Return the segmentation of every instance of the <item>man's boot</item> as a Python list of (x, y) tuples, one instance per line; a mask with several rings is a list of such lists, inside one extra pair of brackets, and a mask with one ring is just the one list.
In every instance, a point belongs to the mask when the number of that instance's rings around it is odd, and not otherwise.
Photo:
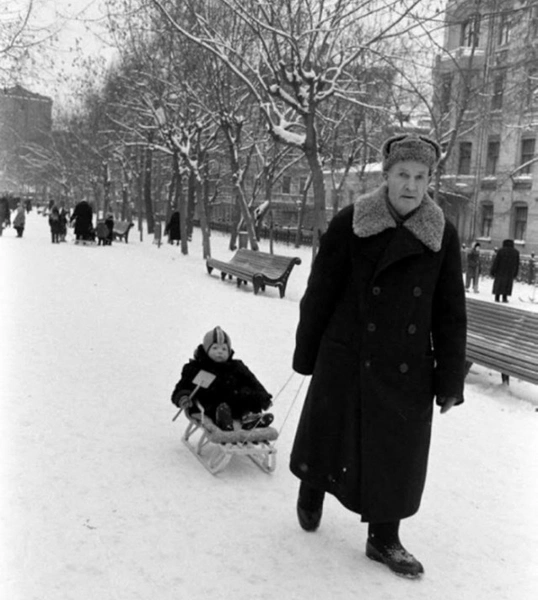
[(300, 526), (306, 531), (312, 532), (318, 530), (322, 515), (323, 503), (325, 492), (309, 485), (301, 481), (297, 504), (297, 514)]
[(366, 556), (371, 559), (384, 564), (395, 573), (401, 576), (412, 578), (417, 578), (424, 574), (424, 570), (422, 564), (411, 554), (403, 547), (399, 539), (398, 533), (400, 521), (383, 523), (370, 523), (368, 530), (368, 538), (366, 546)]

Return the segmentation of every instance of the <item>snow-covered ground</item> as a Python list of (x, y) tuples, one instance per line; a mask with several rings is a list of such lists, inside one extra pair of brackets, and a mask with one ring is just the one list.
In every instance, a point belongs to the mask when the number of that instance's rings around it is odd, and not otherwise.
[[(205, 471), (179, 440), (186, 424), (183, 416), (172, 424), (175, 409), (168, 400), (182, 368), (205, 332), (219, 323), (230, 334), (237, 357), (243, 359), (274, 395), (279, 391), (292, 373), (290, 365), (299, 305), (310, 265), (310, 249), (279, 245), (278, 252), (303, 257), (303, 265), (294, 268), (284, 300), (273, 287), (255, 297), (251, 289), (207, 275), (197, 231), (187, 257), (167, 244), (159, 248), (133, 230), (130, 243), (98, 248), (50, 243), (47, 220), (32, 211), (22, 240), (9, 228), (0, 239), (0, 599), (5, 600), (125, 600), (304, 599), (535, 600), (538, 596), (538, 387), (515, 380), (503, 388), (499, 374), (473, 366), (466, 390), (466, 403), (443, 416), (436, 413), (428, 482), (420, 513), (402, 523), (402, 541), (426, 566), (423, 581), (402, 580), (364, 556), (365, 524), (328, 497), (321, 529), (315, 535), (302, 532), (295, 519), (297, 482), (286, 467), (306, 384), (292, 403), (302, 379), (296, 374), (274, 403), (275, 424), (280, 430), (276, 471), (270, 476), (238, 457), (216, 478)], [(517, 283), (511, 304), (538, 311), (538, 304), (521, 302), (531, 294), (530, 287)], [(230, 257), (225, 236), (213, 233), (212, 252), (217, 259)], [(491, 280), (481, 281), (480, 295), (491, 302)]]

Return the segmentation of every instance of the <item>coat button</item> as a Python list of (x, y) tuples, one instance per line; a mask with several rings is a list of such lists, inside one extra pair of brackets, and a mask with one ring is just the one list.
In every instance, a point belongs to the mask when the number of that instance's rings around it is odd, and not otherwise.
[(410, 324), (408, 327), (408, 332), (410, 335), (414, 335), (416, 333), (417, 329), (416, 325), (414, 324)]
[(368, 323), (367, 328), (368, 332), (374, 332), (376, 331), (376, 327), (375, 323)]
[(376, 296), (380, 295), (381, 291), (380, 287), (376, 286), (375, 285), (372, 289), (372, 293), (375, 297)]
[(402, 363), (399, 367), (399, 371), (403, 374), (408, 372), (409, 368), (409, 367), (406, 363)]
[(369, 360), (365, 360), (364, 364), (365, 368), (369, 369), (371, 366), (371, 361)]
[(416, 286), (413, 290), (413, 295), (416, 297), (420, 297), (422, 294), (422, 289), (418, 286)]

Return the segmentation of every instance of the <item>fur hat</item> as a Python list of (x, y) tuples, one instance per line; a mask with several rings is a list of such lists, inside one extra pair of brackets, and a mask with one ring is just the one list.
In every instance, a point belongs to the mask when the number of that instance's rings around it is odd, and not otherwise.
[(205, 334), (203, 340), (202, 344), (205, 351), (207, 353), (210, 347), (215, 343), (219, 344), (226, 343), (230, 351), (232, 350), (230, 337), (219, 325), (213, 329)]
[(430, 173), (434, 170), (441, 156), (441, 148), (437, 142), (426, 136), (414, 134), (405, 134), (392, 137), (384, 142), (381, 150), (383, 165), (383, 171), (387, 171), (396, 163), (402, 161), (414, 161), (428, 165)]

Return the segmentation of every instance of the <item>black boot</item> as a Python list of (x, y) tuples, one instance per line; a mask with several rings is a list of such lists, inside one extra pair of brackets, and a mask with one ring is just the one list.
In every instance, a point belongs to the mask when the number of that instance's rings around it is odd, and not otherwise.
[(297, 514), (300, 526), (306, 531), (312, 532), (317, 530), (321, 520), (323, 507), (323, 503), (325, 492), (311, 486), (304, 482), (301, 482), (299, 490), (297, 505)]
[(216, 424), (221, 430), (226, 431), (233, 431), (233, 420), (230, 406), (226, 403), (222, 403), (218, 405), (216, 410), (215, 419)]
[(402, 546), (398, 536), (399, 521), (394, 522), (380, 523), (373, 523), (369, 525), (368, 534), (368, 538), (366, 546), (366, 556), (371, 559), (384, 564), (391, 570), (398, 575), (412, 578), (419, 578), (424, 572), (422, 564)]

